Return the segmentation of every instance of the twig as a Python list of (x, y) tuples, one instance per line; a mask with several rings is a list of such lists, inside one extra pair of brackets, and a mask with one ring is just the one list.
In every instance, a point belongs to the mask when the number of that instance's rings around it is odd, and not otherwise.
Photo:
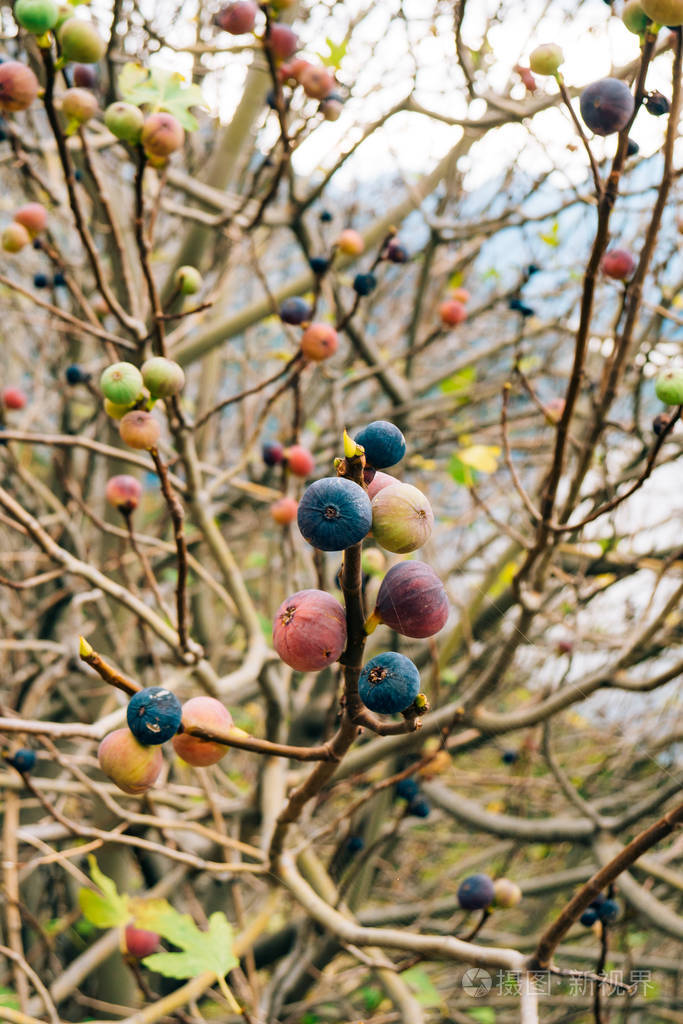
[(126, 693), (130, 697), (144, 688), (138, 683), (130, 679), (103, 659), (81, 635), (79, 639), (79, 657), (99, 674), (104, 681)]
[(158, 473), (161, 489), (171, 516), (177, 553), (178, 569), (178, 577), (176, 591), (177, 619), (177, 626), (180, 646), (184, 652), (188, 649), (187, 604), (186, 587), (188, 567), (187, 550), (184, 529), (184, 510), (182, 504), (173, 490), (169, 480), (167, 468), (156, 448), (151, 448), (150, 454)]

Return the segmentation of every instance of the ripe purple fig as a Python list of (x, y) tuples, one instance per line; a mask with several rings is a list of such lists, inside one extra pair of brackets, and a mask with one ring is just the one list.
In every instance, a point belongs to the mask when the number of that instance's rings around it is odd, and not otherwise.
[(448, 599), (442, 582), (430, 566), (420, 561), (406, 561), (389, 568), (381, 583), (374, 611), (366, 624), (366, 632), (371, 632), (378, 623), (383, 623), (403, 636), (418, 638), (433, 636), (441, 630), (447, 621), (449, 610)]
[(121, 101), (117, 101), (109, 105), (104, 112), (104, 123), (112, 134), (121, 141), (136, 145), (140, 140), (145, 120), (142, 111), (132, 104)]
[(33, 103), (39, 93), (39, 82), (33, 71), (21, 62), (10, 60), (0, 64), (0, 110), (4, 112), (15, 112), (25, 110)]
[(318, 671), (338, 660), (346, 645), (347, 631), (345, 613), (338, 601), (324, 591), (309, 589), (294, 593), (282, 603), (274, 617), (273, 628), (273, 640), (275, 649), (282, 660), (293, 669), (300, 671)]
[(372, 501), (372, 532), (378, 544), (387, 550), (397, 553), (405, 553), (416, 550), (425, 544), (432, 532), (434, 517), (429, 501), (419, 489), (408, 484), (400, 483), (383, 488)]
[(148, 388), (153, 399), (166, 398), (178, 394), (183, 388), (185, 381), (185, 375), (181, 366), (176, 362), (164, 357), (159, 356), (148, 359), (143, 365), (141, 369), (144, 385)]
[(276, 22), (270, 24), (270, 31), (265, 43), (271, 51), (275, 59), (281, 61), (285, 61), (292, 57), (298, 48), (299, 44), (299, 39), (296, 33), (287, 25), (283, 23)]
[(97, 71), (91, 65), (83, 64), (85, 65), (77, 64), (73, 66), (73, 83), (75, 87), (90, 89), (96, 89), (99, 85)]
[(90, 90), (75, 87), (66, 90), (62, 97), (62, 113), (75, 125), (83, 124), (95, 116), (99, 109), (97, 99)]
[(623, 130), (631, 119), (635, 108), (633, 96), (628, 86), (621, 80), (609, 77), (593, 83), (583, 90), (580, 100), (580, 109), (582, 117), (588, 128), (597, 135), (604, 136)]
[(487, 909), (492, 903), (495, 897), (494, 883), (488, 875), (481, 873), (467, 877), (461, 884), (457, 893), (458, 902), (461, 908), (467, 910)]
[(136, 401), (144, 386), (143, 378), (139, 369), (133, 364), (124, 361), (109, 365), (102, 373), (100, 379), (100, 386), (105, 398), (118, 405), (130, 405)]
[(110, 478), (107, 483), (105, 493), (107, 501), (124, 515), (128, 515), (137, 508), (142, 494), (142, 486), (136, 478), (127, 474), (122, 474)]
[(150, 413), (140, 410), (134, 410), (125, 414), (119, 422), (119, 431), (121, 439), (128, 446), (137, 449), (149, 449), (155, 447), (159, 439), (161, 431), (160, 424)]
[(124, 933), (124, 943), (126, 951), (128, 955), (137, 959), (142, 959), (153, 954), (159, 949), (160, 941), (160, 937), (157, 933), (145, 929), (137, 928), (133, 923), (126, 926)]
[(163, 763), (163, 755), (160, 746), (144, 746), (139, 743), (128, 728), (121, 728), (107, 735), (100, 744), (98, 750), (98, 759), (101, 770), (123, 791), (130, 794), (142, 794), (152, 786), (160, 773)]
[(57, 33), (62, 55), (65, 61), (86, 64), (92, 64), (98, 62), (104, 55), (106, 51), (106, 45), (95, 26), (90, 22), (74, 17), (70, 17), (62, 24)]
[(140, 140), (147, 155), (164, 160), (184, 145), (185, 132), (179, 121), (171, 114), (163, 111), (151, 114), (145, 119)]
[[(187, 701), (182, 707), (182, 730), (197, 728), (209, 731), (219, 730), (228, 731), (233, 725), (233, 718), (228, 709), (217, 699), (207, 696), (197, 696)], [(189, 765), (202, 767), (215, 764), (228, 752), (229, 747), (221, 743), (205, 740), (183, 731), (173, 736), (172, 743), (176, 753)]]

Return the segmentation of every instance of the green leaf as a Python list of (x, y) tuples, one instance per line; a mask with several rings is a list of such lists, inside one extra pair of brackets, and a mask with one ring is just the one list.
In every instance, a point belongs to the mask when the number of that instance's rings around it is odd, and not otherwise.
[(11, 1009), (20, 1010), (20, 1005), (15, 992), (7, 987), (0, 986), (0, 1005)]
[(375, 986), (368, 985), (359, 990), (359, 994), (362, 998), (364, 1007), (367, 1013), (373, 1013), (379, 1007), (383, 1000), (384, 996), (382, 990)]
[(449, 460), (448, 471), (455, 482), (460, 485), (469, 487), (476, 480), (476, 475), (454, 452)]
[(423, 1006), (429, 1008), (441, 1008), (445, 1011), (446, 1009), (443, 998), (433, 983), (431, 979), (425, 970), (419, 967), (414, 967), (403, 972), (401, 976), (408, 984), (414, 992), (419, 1003)]
[(495, 1024), (496, 1016), (494, 1008), (482, 1006), (470, 1009), (467, 1010), (468, 1015), (479, 1024)]
[(204, 104), (201, 88), (195, 83), (187, 83), (185, 78), (180, 73), (158, 68), (145, 68), (138, 64), (129, 61), (123, 67), (118, 77), (118, 85), (122, 96), (125, 101), (138, 106), (148, 105), (152, 110), (164, 110), (174, 115), (185, 129), (191, 131), (196, 130), (198, 123), (195, 117), (190, 112), (188, 108)]
[(344, 39), (340, 44), (335, 44), (331, 38), (327, 37), (325, 41), (328, 48), (328, 54), (317, 54), (324, 66), (339, 69), (347, 51), (348, 39)]
[(168, 904), (163, 907), (163, 901), (156, 901), (156, 912), (135, 919), (145, 921), (144, 927), (149, 927), (183, 951), (152, 954), (143, 960), (144, 966), (166, 977), (181, 979), (193, 978), (206, 971), (212, 971), (218, 978), (222, 978), (239, 963), (233, 952), (234, 937), (232, 928), (222, 912), (214, 912), (209, 919), (209, 931), (201, 932), (189, 914), (181, 914)]
[(441, 382), (440, 387), (441, 392), (445, 394), (452, 394), (465, 393), (469, 391), (471, 386), (476, 380), (477, 373), (476, 368), (472, 367), (467, 367)]
[(557, 247), (559, 244), (559, 222), (555, 220), (549, 232), (545, 233), (540, 233), (539, 236), (542, 241), (552, 247)]
[(89, 922), (99, 928), (103, 929), (123, 925), (130, 921), (131, 917), (128, 895), (118, 893), (115, 882), (101, 872), (94, 856), (89, 854), (90, 876), (95, 885), (100, 889), (101, 894), (89, 889), (83, 888), (78, 892), (78, 900), (82, 913)]

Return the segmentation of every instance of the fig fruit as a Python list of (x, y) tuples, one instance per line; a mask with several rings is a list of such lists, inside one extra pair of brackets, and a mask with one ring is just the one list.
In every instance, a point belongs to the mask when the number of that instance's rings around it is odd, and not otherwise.
[(383, 469), (397, 464), (404, 457), (406, 450), (406, 444), (404, 436), (398, 427), (388, 421), (380, 420), (372, 422), (358, 432), (353, 440), (364, 447), (366, 463), (376, 469)]
[(432, 509), (425, 495), (417, 488), (405, 483), (399, 483), (384, 488), (372, 499), (372, 530), (377, 543), (386, 550), (397, 553), (406, 553), (422, 547), (430, 537), (434, 521)]
[(656, 379), (655, 390), (658, 399), (668, 405), (679, 405), (683, 404), (683, 367), (677, 368), (672, 367), (663, 371)]
[(361, 541), (368, 534), (372, 521), (371, 502), (362, 487), (345, 477), (328, 477), (315, 482), (306, 489), (300, 501), (297, 516), (298, 526), (305, 539), (316, 548), (327, 551), (343, 550)]
[(372, 619), (376, 622), (381, 622), (401, 635), (413, 638), (423, 638), (435, 635), (442, 629), (448, 619), (449, 605), (443, 584), (432, 568), (421, 561), (406, 561), (391, 567), (381, 582)]
[(7, 112), (14, 112), (26, 110), (36, 99), (39, 91), (39, 82), (33, 71), (27, 66), (17, 61), (10, 60), (0, 64), (0, 111)]
[[(197, 696), (184, 703), (182, 707), (182, 730), (197, 728), (211, 731), (215, 729), (228, 730), (233, 726), (233, 718), (228, 709), (217, 699), (207, 696)], [(228, 752), (229, 747), (224, 744), (199, 738), (182, 731), (172, 737), (172, 744), (177, 755), (190, 765), (203, 767), (215, 764)]]
[(90, 22), (74, 17), (69, 17), (61, 26), (58, 31), (58, 39), (60, 44), (62, 57), (65, 61), (86, 64), (96, 63), (105, 55), (106, 45), (95, 26)]
[(17, 22), (28, 31), (37, 35), (42, 35), (53, 28), (57, 23), (59, 12), (56, 0), (16, 0), (13, 13)]
[(420, 677), (418, 669), (410, 659), (397, 652), (386, 652), (373, 658), (364, 666), (359, 679), (359, 694), (364, 704), (371, 710), (381, 714), (391, 714), (404, 711), (412, 705), (420, 690)]
[(300, 445), (293, 445), (285, 450), (284, 454), (287, 464), (288, 469), (295, 475), (305, 478), (312, 474), (315, 468), (315, 461), (313, 456), (308, 449)]
[(321, 362), (334, 354), (338, 347), (338, 333), (331, 325), (323, 323), (312, 323), (305, 330), (301, 339), (301, 351), (305, 358), (314, 362)]
[(124, 931), (124, 943), (126, 951), (129, 955), (137, 959), (142, 959), (153, 954), (159, 949), (160, 941), (160, 937), (157, 933), (144, 929), (138, 928), (132, 924), (128, 924)]
[(176, 362), (165, 357), (157, 356), (147, 360), (141, 368), (144, 385), (149, 391), (153, 399), (167, 398), (177, 394), (182, 390), (185, 382), (185, 375), (181, 366)]
[(112, 364), (103, 371), (100, 377), (100, 387), (105, 397), (117, 405), (130, 405), (136, 401), (144, 386), (143, 378), (141, 372), (135, 365), (125, 361)]
[(141, 794), (150, 788), (158, 777), (163, 765), (163, 755), (160, 747), (143, 746), (135, 737), (128, 728), (122, 728), (107, 735), (100, 744), (98, 750), (98, 759), (101, 770), (123, 791), (130, 794)]
[(119, 431), (121, 439), (128, 446), (137, 449), (151, 449), (157, 445), (161, 432), (160, 424), (150, 413), (140, 410), (133, 410), (124, 414), (119, 423)]
[(172, 692), (162, 687), (154, 686), (142, 689), (132, 696), (127, 707), (127, 721), (129, 729), (137, 741), (143, 745), (159, 745), (170, 739), (176, 734), (181, 723), (182, 711), (180, 701)]
[(588, 128), (597, 135), (604, 136), (623, 130), (631, 119), (634, 111), (634, 98), (628, 86), (621, 80), (609, 77), (593, 83), (583, 90), (580, 100), (580, 109), (582, 117)]
[(104, 112), (104, 123), (112, 134), (121, 141), (136, 145), (140, 140), (144, 124), (144, 116), (141, 110), (132, 104), (121, 101), (117, 101), (109, 105)]
[(142, 494), (142, 486), (136, 478), (127, 474), (122, 474), (110, 478), (106, 484), (105, 493), (107, 501), (124, 515), (128, 515), (137, 508)]
[(493, 903), (495, 896), (495, 889), (493, 880), (487, 874), (479, 873), (467, 877), (458, 888), (457, 896), (460, 907), (465, 910), (487, 909)]
[(347, 631), (345, 612), (337, 600), (324, 591), (309, 589), (295, 593), (285, 600), (277, 610), (273, 623), (273, 641), (275, 649), (281, 659), (292, 668), (299, 671), (318, 671), (338, 660), (346, 645)]

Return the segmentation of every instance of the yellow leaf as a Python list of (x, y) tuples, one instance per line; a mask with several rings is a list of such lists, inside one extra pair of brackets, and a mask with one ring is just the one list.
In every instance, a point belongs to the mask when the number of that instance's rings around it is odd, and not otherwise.
[(501, 449), (497, 446), (474, 445), (470, 447), (459, 451), (458, 455), (461, 461), (468, 466), (480, 472), (488, 474), (495, 472), (497, 468), (497, 460), (501, 453)]

